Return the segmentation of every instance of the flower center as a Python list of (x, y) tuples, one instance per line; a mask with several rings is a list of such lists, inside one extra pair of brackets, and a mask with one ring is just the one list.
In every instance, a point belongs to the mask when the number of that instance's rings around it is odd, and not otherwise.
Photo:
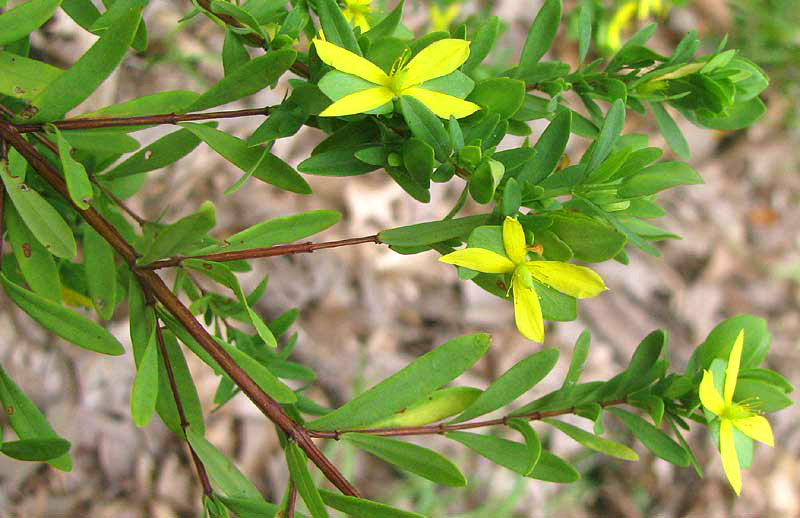
[(409, 49), (405, 49), (395, 60), (390, 68), (389, 75), (391, 81), (389, 85), (387, 85), (389, 89), (393, 91), (396, 95), (400, 95), (403, 86), (408, 75), (406, 70), (404, 69), (409, 60), (411, 54)]

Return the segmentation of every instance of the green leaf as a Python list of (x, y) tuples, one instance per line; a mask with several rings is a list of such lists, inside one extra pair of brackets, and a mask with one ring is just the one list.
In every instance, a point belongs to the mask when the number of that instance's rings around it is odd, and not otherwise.
[(217, 341), (235, 361), (256, 383), (260, 388), (278, 402), (286, 404), (291, 404), (296, 402), (297, 398), (293, 391), (276, 377), (265, 367), (255, 359), (237, 348), (223, 342)]
[(333, 430), (350, 429), (368, 424), (388, 416), (421, 399), (443, 385), (454, 379), (476, 362), (489, 349), (490, 337), (486, 334), (476, 334), (462, 337), (448, 342), (423, 355), (397, 373), (391, 376), (332, 412), (308, 424), (309, 429), (318, 430)]
[(365, 174), (375, 170), (379, 167), (366, 163), (355, 157), (360, 150), (365, 149), (363, 145), (349, 148), (337, 149), (321, 152), (313, 155), (298, 165), (298, 170), (304, 173), (323, 176), (352, 176)]
[(74, 159), (71, 153), (72, 149), (60, 132), (54, 125), (47, 128), (55, 134), (62, 166), (70, 197), (75, 205), (80, 209), (85, 210), (89, 208), (89, 203), (93, 196), (92, 186), (83, 164)]
[(593, 145), (594, 149), (588, 162), (587, 169), (590, 172), (597, 168), (608, 156), (612, 149), (625, 125), (625, 102), (621, 99), (616, 99), (612, 104), (607, 114), (596, 141)]
[(522, 202), (522, 192), (518, 182), (512, 177), (507, 180), (503, 190), (501, 209), (502, 214), (506, 216), (512, 216), (517, 214)]
[(4, 51), (0, 51), (0, 68), (3, 72), (0, 76), (0, 94), (31, 102), (45, 87), (62, 73), (60, 69), (39, 61), (20, 56)]
[(583, 0), (580, 5), (578, 20), (579, 57), (578, 62), (580, 64), (584, 62), (590, 46), (592, 33), (592, 27), (594, 16), (594, 3), (590, 0)]
[(744, 378), (746, 379), (739, 379), (736, 385), (734, 396), (734, 401), (741, 401), (746, 400), (753, 401), (756, 408), (759, 412), (768, 413), (776, 412), (792, 405), (793, 401), (782, 389), (771, 384), (756, 380)]
[(205, 142), (224, 158), (246, 173), (264, 182), (269, 183), (287, 191), (303, 194), (311, 194), (311, 188), (307, 183), (294, 169), (281, 159), (270, 153), (266, 153), (262, 147), (251, 147), (244, 141), (226, 133), (205, 125), (186, 123), (180, 124)]
[[(76, 118), (103, 118), (149, 116), (173, 112), (195, 101), (200, 95), (194, 92), (181, 90), (156, 93), (128, 101), (104, 107), (93, 112), (82, 114)], [(148, 126), (131, 126), (124, 130), (129, 132)]]
[(687, 164), (682, 162), (661, 162), (642, 170), (638, 173), (624, 180), (618, 191), (619, 198), (630, 198), (653, 194), (665, 189), (680, 185), (704, 184), (702, 177), (691, 167)]
[(242, 38), (232, 31), (230, 27), (226, 27), (222, 52), (223, 70), (226, 77), (232, 74), (238, 68), (250, 61), (250, 55), (242, 42)]
[(406, 96), (400, 96), (400, 102), (401, 110), (410, 130), (415, 137), (425, 142), (433, 148), (436, 156), (440, 161), (446, 159), (450, 152), (450, 141), (449, 136), (440, 119), (421, 102), (414, 97)]
[(558, 429), (576, 441), (591, 449), (607, 455), (625, 460), (634, 461), (638, 460), (639, 458), (635, 451), (622, 444), (605, 439), (559, 420), (549, 418), (542, 420)]
[(352, 518), (424, 518), (423, 515), (394, 508), (384, 504), (350, 496), (344, 495), (320, 488), (319, 492), (325, 504), (333, 508), (346, 514)]
[(53, 14), (60, 4), (60, 0), (30, 0), (4, 13), (0, 14), (0, 45), (6, 45), (22, 38), (28, 35), (46, 22)]
[(187, 155), (197, 147), (201, 140), (187, 129), (180, 129), (165, 136), (146, 146), (106, 173), (99, 177), (100, 180), (107, 181), (157, 170), (172, 164)]
[(64, 140), (73, 148), (101, 154), (123, 154), (135, 151), (139, 148), (139, 144), (137, 140), (130, 136), (115, 130), (106, 131), (98, 130), (87, 130), (83, 131), (75, 130), (71, 130), (62, 133)]
[(575, 212), (566, 212), (562, 213), (555, 212), (547, 214), (552, 219), (552, 223), (548, 230), (557, 235), (572, 251), (576, 259), (587, 262), (602, 262), (613, 258), (623, 249), (626, 242), (626, 236), (605, 223)]
[(268, 37), (261, 27), (258, 20), (247, 10), (234, 4), (217, 0), (211, 0), (211, 12), (227, 15), (237, 20), (244, 26), (250, 29), (264, 40), (268, 40)]
[(346, 433), (342, 438), (357, 447), (374, 455), (404, 471), (414, 473), (437, 484), (452, 487), (464, 487), (467, 483), (465, 478), (454, 464), (439, 454), (429, 449), (413, 444), (398, 440), (357, 433)]
[(744, 341), (740, 369), (756, 368), (766, 357), (772, 336), (767, 329), (767, 321), (763, 318), (751, 315), (742, 315), (727, 319), (716, 326), (709, 334), (703, 343), (695, 349), (687, 365), (687, 375), (710, 367), (711, 363), (715, 358), (728, 359), (734, 343), (740, 331), (744, 330)]
[(140, 427), (146, 426), (150, 420), (155, 409), (158, 396), (159, 382), (158, 346), (156, 342), (156, 334), (154, 331), (138, 364), (131, 397), (131, 413), (135, 426)]
[(61, 438), (33, 438), (21, 440), (5, 442), (0, 447), (0, 452), (14, 459), (25, 461), (47, 461), (55, 459), (64, 455), (69, 451), (71, 445), (69, 441)]
[[(21, 440), (36, 439), (61, 439), (47, 421), (45, 417), (36, 406), (8, 375), (0, 365), (0, 399), (6, 418), (17, 435)], [(72, 471), (72, 460), (68, 453), (64, 453), (63, 455), (48, 461), (51, 466), (62, 471)]]
[(410, 138), (403, 146), (403, 162), (407, 171), (415, 182), (424, 188), (428, 188), (430, 184), (431, 175), (433, 171), (434, 161), (434, 153), (433, 148), (421, 140), (414, 138)]
[(583, 371), (586, 360), (588, 356), (590, 345), (591, 335), (588, 330), (584, 330), (579, 336), (576, 341), (570, 365), (566, 376), (562, 385), (562, 390), (571, 391), (578, 381)]
[(276, 82), (285, 71), (294, 63), (297, 53), (289, 48), (276, 51), (271, 51), (264, 55), (256, 58), (239, 67), (210, 88), (190, 105), (182, 109), (182, 113), (201, 111), (237, 100), (260, 91)]
[(760, 368), (753, 368), (740, 370), (739, 379), (748, 379), (762, 382), (780, 389), (787, 394), (793, 392), (794, 388), (790, 382), (786, 378), (771, 370)]
[(360, 56), (361, 50), (356, 40), (354, 33), (335, 0), (316, 0), (316, 10), (326, 41), (350, 51)]
[(391, 416), (365, 426), (369, 429), (390, 428), (401, 428), (426, 425), (452, 416), (461, 412), (475, 401), (482, 391), (478, 389), (469, 387), (447, 387), (435, 391), (425, 398), (400, 410)]
[(500, 114), (501, 119), (508, 119), (521, 107), (525, 96), (525, 83), (519, 80), (507, 78), (490, 78), (478, 83), (469, 95), (467, 99), (479, 105), (489, 111)]
[(559, 354), (558, 350), (549, 349), (537, 352), (523, 359), (504, 373), (487, 388), (465, 411), (449, 423), (458, 423), (470, 420), (489, 413), (510, 403), (522, 394), (528, 391), (546, 376), (555, 365), (558, 359)]
[[(162, 335), (180, 399), (181, 399), (185, 416), (191, 428), (199, 433), (204, 433), (205, 428), (203, 411), (193, 379), (182, 350), (171, 332), (164, 330)], [(156, 405), (156, 411), (167, 426), (180, 437), (185, 437), (176, 405), (175, 398), (166, 369), (165, 360), (160, 349), (157, 347), (159, 360), (158, 383), (159, 381), (158, 398)]]
[(496, 189), (504, 175), (505, 169), (502, 163), (496, 160), (489, 159), (483, 161), (471, 176), (468, 185), (470, 196), (477, 202), (483, 204), (487, 204), (493, 200)]
[(536, 143), (533, 149), (534, 153), (533, 159), (529, 160), (518, 175), (517, 179), (523, 186), (527, 183), (536, 185), (549, 176), (555, 169), (561, 160), (570, 136), (570, 131), (572, 120), (572, 112), (565, 110), (555, 116)]
[(128, 12), (109, 27), (95, 44), (70, 68), (54, 80), (31, 102), (38, 111), (31, 122), (51, 121), (63, 118), (65, 114), (92, 94), (100, 85), (117, 67), (127, 52), (139, 25), (141, 17), (141, 10), (137, 9)]
[(58, 268), (52, 256), (38, 241), (23, 222), (11, 203), (6, 203), (4, 212), (5, 216), (4, 222), (8, 231), (8, 238), (10, 242), (18, 265), (26, 282), (33, 292), (57, 303), (61, 303), (61, 283)]
[(528, 462), (525, 474), (527, 477), (535, 468), (542, 453), (541, 443), (535, 431), (528, 420), (517, 418), (507, 419), (507, 425), (516, 430), (524, 437), (527, 448), (527, 454)]
[(470, 54), (467, 60), (462, 66), (463, 73), (469, 73), (483, 61), (494, 46), (500, 31), (500, 19), (496, 16), (492, 16), (482, 24), (478, 29), (472, 39), (470, 47)]
[(274, 518), (280, 509), (280, 507), (274, 504), (266, 502), (262, 498), (256, 499), (251, 499), (227, 497), (219, 495), (215, 495), (227, 508), (235, 513), (240, 518)]
[(685, 467), (690, 463), (689, 456), (685, 450), (671, 438), (662, 432), (654, 426), (640, 417), (618, 408), (610, 408), (606, 409), (620, 419), (623, 423), (647, 448), (657, 456), (671, 463)]
[(43, 297), (25, 289), (13, 283), (4, 275), (0, 273), (0, 280), (11, 300), (39, 324), (64, 339), (80, 347), (108, 355), (120, 355), (125, 353), (123, 346), (106, 330), (94, 322)]
[(286, 459), (291, 479), (294, 483), (298, 492), (314, 518), (328, 518), (328, 512), (317, 488), (312, 479), (307, 467), (305, 455), (299, 447), (294, 441), (289, 441), (285, 448)]
[(373, 43), (383, 38), (391, 37), (395, 32), (402, 20), (402, 16), (404, 5), (404, 0), (401, 0), (387, 16), (377, 24), (370, 28), (363, 36)]
[(667, 343), (667, 335), (661, 330), (656, 330), (643, 339), (633, 354), (628, 366), (624, 372), (617, 393), (624, 396), (643, 388), (642, 381), (650, 382), (653, 380), (647, 379), (646, 375), (658, 360)]
[(259, 491), (247, 477), (243, 475), (233, 463), (198, 431), (189, 426), (186, 431), (186, 439), (202, 462), (214, 483), (229, 497), (249, 499), (260, 501), (264, 500)]
[(444, 241), (467, 235), (475, 228), (487, 221), (488, 215), (467, 216), (468, 217), (423, 223), (386, 230), (379, 233), (379, 241), (394, 246), (418, 246), (427, 245)]
[(107, 320), (112, 318), (116, 306), (117, 298), (116, 292), (117, 282), (116, 268), (113, 249), (90, 225), (83, 225), (83, 235), (84, 268), (89, 293), (98, 314), (102, 319)]
[(77, 246), (70, 228), (56, 210), (37, 192), (29, 187), (22, 178), (12, 176), (7, 161), (0, 161), (0, 176), (5, 185), (7, 193), (23, 222), (47, 251), (61, 258), (70, 259), (77, 255)]
[(142, 256), (137, 259), (137, 264), (146, 265), (162, 258), (171, 256), (185, 250), (191, 245), (204, 237), (214, 226), (216, 222), (215, 210), (212, 202), (206, 201), (197, 212), (157, 230), (154, 240), (144, 252)]
[(659, 129), (664, 136), (671, 149), (683, 160), (689, 160), (691, 155), (689, 145), (678, 126), (662, 104), (652, 102), (650, 105), (657, 122)]
[(560, 25), (562, 6), (562, 0), (546, 0), (533, 22), (530, 29), (520, 57), (520, 64), (517, 70), (517, 77), (524, 77), (528, 71), (536, 65), (552, 45)]

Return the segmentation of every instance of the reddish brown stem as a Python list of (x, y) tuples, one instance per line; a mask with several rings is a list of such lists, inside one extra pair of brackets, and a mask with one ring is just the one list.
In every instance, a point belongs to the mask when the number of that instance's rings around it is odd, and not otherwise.
[[(338, 440), (341, 434), (351, 432), (388, 437), (422, 435), (442, 434), (446, 432), (479, 428), (488, 426), (505, 425), (509, 419), (515, 418), (533, 421), (562, 415), (576, 413), (576, 407), (569, 408), (550, 412), (537, 412), (515, 416), (510, 415), (495, 419), (447, 425), (443, 424), (401, 428), (339, 430), (327, 432), (309, 431), (310, 435), (315, 438), (325, 438)], [(625, 398), (598, 403), (603, 407), (626, 404)]]
[[(157, 340), (169, 382), (180, 420), (180, 425), (184, 432), (184, 439), (186, 435), (186, 430), (189, 424), (185, 414), (183, 404), (178, 389), (171, 363), (163, 336), (162, 328), (158, 322), (156, 322), (156, 332)], [(204, 494), (208, 497), (214, 493), (205, 467), (188, 441), (187, 441), (192, 459), (202, 486)]]
[[(145, 290), (150, 292), (181, 324), (187, 331), (211, 356), (261, 411), (286, 434), (295, 440), (331, 483), (346, 495), (359, 496), (358, 492), (313, 442), (306, 429), (292, 420), (278, 403), (262, 390), (246, 372), (220, 346), (154, 271), (139, 269), (136, 265), (137, 253), (110, 223), (91, 207), (85, 210), (79, 208), (72, 203), (73, 207), (115, 250), (126, 262)], [(0, 120), (0, 138), (7, 140), (49, 184), (67, 200), (71, 202), (65, 182), (58, 173), (20, 133), (9, 122)]]
[[(183, 122), (253, 116), (265, 116), (270, 113), (271, 107), (187, 114), (164, 114), (147, 116), (127, 117), (92, 118), (73, 118), (49, 123), (61, 130), (80, 130), (119, 127), (142, 126), (149, 126), (165, 124), (176, 124)], [(23, 124), (15, 126), (18, 132), (23, 133), (43, 131), (45, 124)]]
[(287, 509), (285, 514), (285, 518), (294, 518), (295, 514), (295, 510), (297, 497), (297, 488), (293, 481), (290, 478), (289, 485), (289, 499), (287, 503)]
[(179, 266), (184, 260), (195, 259), (218, 262), (223, 262), (261, 258), (303, 253), (311, 253), (317, 250), (369, 243), (381, 243), (377, 234), (368, 236), (327, 242), (281, 245), (265, 248), (260, 248), (213, 254), (184, 257), (177, 257), (156, 261), (140, 268), (153, 270), (166, 267)]
[[(3, 250), (4, 238), (4, 215), (5, 193), (5, 186), (4, 182), (0, 180), (0, 270), (2, 267)], [(8, 155), (7, 143), (4, 139), (0, 139), (0, 159), (3, 163), (0, 167), (4, 167), (4, 164), (7, 163)]]

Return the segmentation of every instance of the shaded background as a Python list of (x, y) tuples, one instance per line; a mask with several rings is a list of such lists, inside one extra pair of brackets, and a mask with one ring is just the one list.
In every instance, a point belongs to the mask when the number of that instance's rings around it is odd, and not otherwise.
[[(549, 326), (546, 344), (563, 352), (554, 371), (525, 400), (561, 386), (576, 336), (587, 327), (594, 337), (583, 381), (608, 379), (624, 367), (637, 343), (656, 327), (668, 330), (674, 368), (682, 371), (693, 349), (719, 320), (745, 312), (766, 317), (774, 337), (768, 365), (798, 384), (800, 244), (800, 148), (796, 112), (800, 34), (791, 21), (793, 0), (740, 0), (738, 10), (722, 0), (698, 0), (672, 10), (653, 43), (668, 53), (685, 31), (696, 27), (709, 53), (726, 31), (743, 53), (768, 67), (774, 85), (764, 94), (769, 113), (751, 129), (724, 135), (680, 122), (706, 185), (671, 190), (661, 197), (669, 213), (659, 224), (684, 238), (661, 243), (661, 259), (633, 252), (628, 267), (611, 262), (597, 266), (611, 292), (581, 303), (579, 321)], [(271, 282), (257, 309), (269, 320), (292, 306), (301, 309), (295, 358), (317, 370), (320, 384), (312, 393), (317, 400), (334, 406), (395, 371), (430, 348), (462, 334), (486, 330), (495, 337), (490, 352), (460, 383), (481, 387), (540, 346), (524, 340), (514, 328), (512, 306), (456, 279), (455, 270), (437, 262), (435, 253), (401, 257), (380, 245), (361, 246), (253, 262), (254, 271), (241, 277), (246, 290), (268, 273)], [(184, 447), (156, 418), (142, 431), (131, 424), (129, 397), (135, 371), (131, 354), (112, 359), (77, 349), (42, 331), (0, 294), (0, 362), (48, 416), (55, 429), (73, 443), (74, 469), (70, 474), (0, 456), (0, 516), (51, 517), (162, 517), (199, 515), (201, 492)], [(656, 516), (732, 517), (800, 517), (800, 435), (796, 425), (800, 412), (792, 407), (771, 417), (777, 443), (774, 449), (758, 445), (753, 467), (745, 472), (743, 496), (734, 499), (710, 437), (700, 426), (689, 436), (706, 476), (656, 460), (638, 444), (641, 462), (630, 463), (592, 454), (559, 433), (547, 436), (552, 451), (574, 462), (584, 478), (567, 487), (523, 479), (437, 436), (420, 440), (453, 459), (469, 477), (470, 487), (456, 490), (440, 489), (419, 478), (409, 478), (343, 444), (326, 444), (327, 453), (368, 496), (437, 517)], [(218, 207), (218, 236), (227, 235), (261, 220), (311, 209), (336, 209), (344, 215), (342, 222), (314, 239), (325, 240), (373, 234), (379, 230), (444, 217), (463, 187), (458, 180), (433, 186), (430, 204), (415, 203), (381, 171), (357, 178), (307, 178), (316, 193), (311, 197), (296, 196), (253, 181), (229, 198), (221, 194), (241, 173), (203, 145), (175, 166), (149, 174), (148, 184), (130, 203), (138, 212), (155, 219), (165, 208), (171, 220), (193, 211), (207, 198)], [(178, 25), (178, 20), (192, 9), (190, 3), (152, 0), (145, 13), (151, 40), (147, 53), (133, 55), (75, 114), (159, 91), (182, 89), (201, 91), (221, 77), (220, 53), (223, 31), (202, 16)], [(271, 424), (241, 395), (208, 418), (208, 435), (271, 499), (279, 499), (287, 481), (284, 459)], [(94, 41), (61, 11), (33, 40), (36, 57), (65, 68)], [(515, 60), (536, 10), (531, 1), (499, 0), (492, 10), (509, 24), (491, 60)], [(306, 128), (295, 138), (278, 141), (274, 151), (296, 166), (323, 137), (320, 131)], [(205, 409), (210, 409), (217, 378), (197, 360), (188, 356)], [(630, 114), (625, 132), (650, 132), (652, 145), (667, 148), (653, 121)], [(229, 105), (230, 109), (276, 104), (285, 92), (284, 87)], [(577, 47), (563, 29), (552, 58), (575, 64)], [(250, 134), (263, 119), (222, 120), (221, 127), (241, 137)], [(405, 22), (424, 29), (427, 7), (409, 1)], [(125, 307), (108, 327), (129, 348)], [(136, 133), (144, 145), (173, 129), (165, 126)], [(576, 136), (567, 151), (575, 161), (588, 142)], [(624, 441), (627, 433), (608, 419), (608, 436)], [(535, 120), (534, 137), (545, 127)], [(511, 136), (502, 147), (519, 145)], [(467, 5), (461, 17), (476, 11)]]

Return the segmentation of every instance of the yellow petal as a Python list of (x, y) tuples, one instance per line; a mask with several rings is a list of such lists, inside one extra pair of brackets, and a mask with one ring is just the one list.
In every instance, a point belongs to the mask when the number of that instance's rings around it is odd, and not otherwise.
[(739, 495), (741, 490), (741, 477), (740, 468), (734, 444), (733, 429), (732, 423), (727, 419), (722, 419), (720, 427), (720, 447), (724, 471), (730, 483), (737, 495)]
[(481, 272), (488, 273), (507, 273), (514, 270), (515, 265), (507, 258), (489, 250), (480, 248), (468, 248), (450, 253), (440, 258), (439, 261), (464, 267)]
[(366, 112), (375, 109), (392, 100), (394, 96), (393, 92), (387, 88), (381, 86), (360, 91), (346, 96), (333, 103), (320, 114), (320, 116), (340, 116), (349, 115)]
[(532, 341), (542, 343), (544, 339), (544, 325), (540, 302), (537, 294), (534, 289), (525, 287), (520, 280), (518, 275), (514, 275), (512, 281), (515, 315), (515, 322), (521, 334)]
[(520, 223), (515, 219), (510, 217), (506, 217), (503, 224), (503, 240), (506, 254), (514, 263), (518, 264), (525, 261), (526, 251), (526, 243), (524, 231)]
[(389, 84), (391, 80), (388, 75), (384, 72), (376, 65), (362, 57), (354, 53), (326, 41), (319, 39), (314, 39), (313, 42), (317, 52), (321, 60), (328, 65), (338, 70), (354, 75), (376, 84), (385, 86)]
[(713, 375), (709, 370), (705, 370), (702, 380), (699, 387), (699, 395), (702, 405), (712, 413), (718, 416), (722, 414), (725, 404), (720, 394), (719, 394), (714, 386), (713, 379)]
[(465, 117), (481, 109), (477, 104), (449, 95), (422, 88), (415, 87), (406, 89), (401, 91), (401, 95), (406, 95), (414, 97), (424, 104), (436, 115), (441, 118), (448, 119), (452, 114), (456, 119)]
[(370, 28), (369, 22), (367, 20), (364, 14), (359, 13), (354, 16), (353, 25), (360, 28), (363, 33), (367, 32)]
[(541, 282), (561, 292), (576, 298), (587, 298), (595, 296), (607, 289), (601, 277), (596, 273), (588, 268), (558, 261), (533, 261), (524, 263), (533, 276)]
[(423, 49), (402, 69), (405, 74), (403, 82), (399, 86), (400, 90), (418, 85), (426, 81), (449, 74), (455, 70), (465, 62), (469, 55), (469, 41), (458, 39), (444, 39), (434, 42)]
[(723, 395), (726, 403), (729, 404), (732, 402), (738, 376), (743, 345), (744, 330), (740, 330), (740, 331), (732, 348), (729, 357), (726, 371)]
[(752, 416), (733, 420), (733, 425), (746, 435), (754, 439), (770, 446), (774, 446), (774, 439), (770, 424), (767, 419), (761, 416)]

